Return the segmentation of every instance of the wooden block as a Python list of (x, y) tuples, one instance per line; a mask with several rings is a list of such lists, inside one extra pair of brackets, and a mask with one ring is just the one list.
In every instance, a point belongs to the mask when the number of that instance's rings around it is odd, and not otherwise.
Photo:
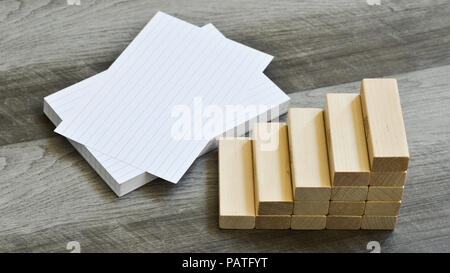
[(389, 187), (373, 186), (369, 186), (367, 198), (368, 201), (401, 201), (403, 196), (404, 187)]
[(361, 96), (368, 147), (369, 157), (372, 171), (407, 171), (409, 160), (409, 153), (399, 94), (396, 79), (363, 79), (361, 86)]
[(327, 215), (326, 229), (336, 229), (351, 230), (355, 230), (360, 229), (361, 226), (362, 216), (349, 216), (331, 215)]
[(231, 139), (220, 139), (218, 144), (219, 152), (218, 160), (219, 164), (219, 227), (225, 229), (253, 229), (255, 226), (255, 214), (254, 191), (253, 172), (252, 149), (252, 144), (251, 140), (244, 138), (237, 138)]
[(288, 112), (288, 122), (289, 144), (294, 200), (330, 200), (331, 189), (328, 159), (323, 110), (315, 108), (291, 108)]
[(332, 201), (365, 201), (367, 197), (368, 190), (368, 186), (358, 186), (350, 187), (342, 186), (338, 186), (336, 187), (332, 187), (332, 191), (331, 198)]
[(367, 215), (389, 216), (397, 216), (399, 213), (401, 205), (401, 201), (367, 201), (364, 214)]
[(400, 187), (405, 185), (407, 172), (405, 171), (403, 172), (371, 172), (370, 175), (369, 185), (376, 186), (393, 186)]
[(255, 186), (255, 207), (258, 215), (291, 215), (293, 210), (293, 200), (291, 180), (287, 130), (287, 125), (283, 123), (255, 123), (253, 133), (254, 134), (253, 147), (254, 176)]
[(365, 202), (363, 201), (330, 201), (329, 210), (328, 214), (333, 215), (343, 215), (360, 216), (364, 214)]
[(324, 215), (328, 214), (329, 202), (328, 200), (324, 201), (294, 201), (294, 207), (293, 214), (300, 215)]
[(332, 186), (366, 186), (369, 182), (369, 175), (370, 171), (364, 129), (360, 97), (358, 94), (327, 94), (326, 98), (325, 119), (328, 148), (329, 161)]
[(256, 215), (256, 219), (255, 226), (256, 229), (289, 229), (291, 225), (291, 215)]
[(324, 215), (292, 215), (291, 222), (291, 229), (296, 230), (320, 230), (325, 229), (326, 225), (326, 216)]
[(361, 227), (361, 229), (378, 230), (394, 230), (396, 225), (397, 220), (397, 216), (363, 216)]

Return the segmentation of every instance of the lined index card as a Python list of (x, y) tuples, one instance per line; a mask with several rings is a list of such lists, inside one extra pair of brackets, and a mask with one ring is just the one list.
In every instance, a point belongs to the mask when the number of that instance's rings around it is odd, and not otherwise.
[[(119, 197), (139, 187), (156, 178), (156, 176), (136, 168), (121, 161), (96, 151), (73, 141), (70, 141), (75, 147), (92, 166)], [(44, 111), (56, 126), (63, 120), (72, 119), (85, 104), (83, 101), (89, 100), (90, 96), (98, 90), (107, 78), (108, 71), (104, 71), (80, 82), (63, 89), (44, 98)], [(262, 86), (256, 90), (252, 97), (260, 104), (272, 103), (285, 105), (289, 99), (271, 80), (261, 73), (256, 80), (248, 84), (251, 86)], [(213, 29), (218, 36), (224, 37), (212, 24), (208, 24), (200, 29)], [(266, 67), (256, 68), (256, 72), (261, 72)], [(263, 109), (256, 114), (264, 115)], [(260, 58), (265, 58), (264, 54), (260, 54)], [(208, 150), (206, 146), (202, 153)], [(246, 128), (244, 134), (249, 129)]]
[[(118, 196), (121, 196), (139, 187), (156, 178), (156, 177), (116, 159), (105, 155), (72, 141), (72, 143)], [(92, 93), (96, 91), (96, 87), (101, 84), (106, 75), (107, 70), (73, 85), (46, 97), (45, 96), (44, 111), (56, 126), (63, 120), (71, 117), (76, 114), (78, 109), (83, 106), (82, 101)], [(262, 88), (257, 90), (253, 97), (258, 98), (261, 103), (273, 102), (277, 101), (281, 103), (285, 104), (288, 98), (285, 94), (263, 74), (251, 85), (260, 86), (264, 84)], [(264, 112), (258, 112), (258, 115), (264, 115)]]
[[(255, 50), (249, 54), (248, 47), (213, 35), (211, 31), (201, 32), (191, 25), (160, 12), (150, 22), (110, 68), (108, 79), (73, 118), (63, 121), (55, 131), (92, 149), (172, 182), (177, 182), (208, 142), (209, 138), (193, 139), (172, 139), (170, 130), (174, 122), (170, 109), (182, 104), (193, 110), (193, 98), (200, 97), (205, 105), (216, 105), (223, 108), (227, 105), (242, 104), (242, 93), (249, 94), (249, 102), (253, 91), (246, 84), (248, 80), (256, 77), (255, 71), (247, 68), (258, 66), (265, 67), (271, 60), (271, 55), (261, 59), (261, 52)], [(230, 129), (240, 122), (245, 120), (242, 115), (242, 119), (224, 123), (224, 129)], [(223, 127), (210, 134), (223, 132)]]

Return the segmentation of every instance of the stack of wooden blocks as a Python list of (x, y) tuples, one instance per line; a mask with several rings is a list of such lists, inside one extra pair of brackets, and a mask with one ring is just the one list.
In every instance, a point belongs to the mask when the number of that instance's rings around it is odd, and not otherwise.
[(283, 123), (255, 123), (253, 130), (253, 139), (245, 138), (226, 138), (219, 140), (219, 227), (226, 229), (282, 229), (309, 230), (332, 229), (394, 229), (401, 204), (409, 158), (409, 154), (396, 79), (363, 79), (360, 94), (326, 94), (326, 109), (306, 108), (294, 108), (289, 110), (287, 125)]

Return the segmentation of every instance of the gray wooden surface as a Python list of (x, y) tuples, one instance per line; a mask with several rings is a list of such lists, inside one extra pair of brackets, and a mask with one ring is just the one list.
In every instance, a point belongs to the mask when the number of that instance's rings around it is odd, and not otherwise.
[[(32, 0), (26, 1), (0, 0), (0, 252), (67, 252), (66, 245), (69, 241), (79, 241), (83, 252), (152, 252), (156, 251), (281, 252), (367, 252), (366, 246), (369, 241), (380, 241), (383, 252), (450, 252), (450, 144), (450, 5), (448, 1), (382, 1), (381, 6), (370, 6), (364, 1), (218, 1), (95, 1), (81, 0), (81, 6), (68, 6), (66, 1)], [(177, 186), (160, 180), (118, 199), (65, 139), (53, 133), (53, 126), (42, 113), (42, 100), (44, 96), (106, 69), (158, 9), (200, 25), (212, 22), (228, 37), (277, 56), (265, 73), (292, 97), (292, 107), (321, 107), (327, 92), (358, 92), (360, 78), (393, 75), (398, 78), (411, 155), (410, 169), (397, 229), (393, 231), (224, 231), (217, 228), (217, 152), (212, 152), (197, 160)]]

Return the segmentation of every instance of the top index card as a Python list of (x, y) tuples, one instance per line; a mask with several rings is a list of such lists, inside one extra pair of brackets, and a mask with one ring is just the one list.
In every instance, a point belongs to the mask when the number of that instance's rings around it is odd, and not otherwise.
[[(254, 93), (246, 84), (250, 78), (254, 78), (270, 63), (272, 56), (265, 54), (266, 58), (261, 58), (262, 53), (256, 50), (250, 51), (245, 46), (218, 36), (211, 31), (201, 31), (196, 27), (180, 20), (159, 12), (141, 32), (138, 36), (111, 66), (107, 80), (72, 119), (63, 120), (55, 131), (90, 148), (172, 182), (177, 182), (209, 141), (211, 136), (194, 137), (192, 135), (180, 139), (173, 136), (172, 129), (177, 120), (174, 116), (181, 109), (195, 112), (199, 99), (204, 106), (215, 106), (223, 111), (227, 106), (242, 103), (242, 92)], [(211, 134), (223, 132), (223, 128), (233, 128), (237, 121), (233, 120), (217, 127)], [(199, 132), (195, 125), (195, 116), (184, 125), (191, 126), (190, 130)], [(254, 68), (259, 66), (263, 68), (257, 73)]]

